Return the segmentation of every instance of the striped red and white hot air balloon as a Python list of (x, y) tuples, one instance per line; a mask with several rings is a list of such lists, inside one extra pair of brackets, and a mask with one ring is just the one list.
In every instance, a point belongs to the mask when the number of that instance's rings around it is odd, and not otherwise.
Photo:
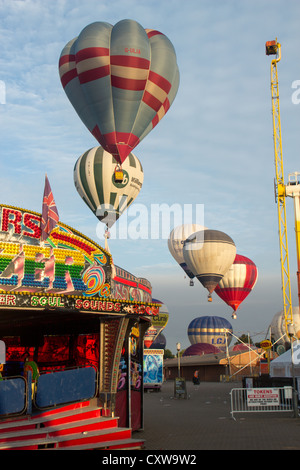
[(105, 22), (95, 22), (85, 27), (78, 36), (69, 42), (62, 51), (59, 62), (59, 72), (62, 85), (66, 94), (80, 118), (106, 152), (111, 153), (120, 165), (144, 137), (154, 128), (169, 109), (176, 95), (179, 84), (179, 72), (174, 47), (168, 38), (158, 31), (144, 28), (135, 21), (127, 19), (119, 22), (113, 26)]
[(215, 289), (215, 293), (228, 305), (233, 308), (234, 312), (232, 316), (236, 319), (236, 311), (240, 305), (250, 293), (256, 284), (258, 273), (256, 265), (247, 257), (237, 254), (232, 265), (223, 277)]

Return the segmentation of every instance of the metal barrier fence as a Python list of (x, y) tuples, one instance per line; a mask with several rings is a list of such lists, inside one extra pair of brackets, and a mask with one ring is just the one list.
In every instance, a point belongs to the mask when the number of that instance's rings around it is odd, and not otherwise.
[(230, 393), (231, 397), (231, 415), (235, 420), (234, 413), (261, 412), (294, 412), (293, 391), (295, 390), (290, 386), (284, 386), (286, 387), (264, 388), (238, 388), (232, 389)]

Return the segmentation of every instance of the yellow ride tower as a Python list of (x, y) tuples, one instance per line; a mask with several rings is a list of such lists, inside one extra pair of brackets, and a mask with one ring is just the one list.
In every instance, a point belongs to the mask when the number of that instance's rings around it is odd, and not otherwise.
[(274, 147), (276, 176), (275, 181), (275, 198), (277, 203), (279, 232), (280, 252), (281, 267), (282, 287), (284, 318), (286, 331), (289, 336), (290, 328), (293, 324), (293, 320), (291, 290), (287, 232), (286, 213), (286, 203), (285, 205), (286, 191), (284, 181), (283, 156), (282, 151), (281, 123), (280, 116), (279, 87), (278, 78), (277, 65), (281, 58), (281, 45), (276, 40), (266, 42), (266, 55), (277, 55), (271, 62), (271, 88), (272, 106)]

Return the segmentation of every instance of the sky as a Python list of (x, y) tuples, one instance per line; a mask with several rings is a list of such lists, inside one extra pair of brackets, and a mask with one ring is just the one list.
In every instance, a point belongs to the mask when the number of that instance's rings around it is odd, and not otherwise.
[[(58, 71), (59, 56), (66, 43), (78, 35), (84, 27), (95, 21), (105, 21), (113, 25), (125, 18), (136, 20), (145, 28), (157, 29), (165, 34), (174, 45), (180, 74), (180, 83), (177, 95), (168, 113), (134, 150), (144, 168), (144, 184), (138, 197), (122, 221), (132, 228), (125, 239), (117, 235), (121, 217), (116, 224), (116, 235), (110, 239), (109, 246), (115, 263), (137, 276), (146, 278), (152, 283), (153, 297), (165, 303), (170, 313), (169, 321), (164, 331), (167, 341), (167, 348), (175, 352), (178, 341), (183, 349), (190, 345), (187, 333), (188, 324), (195, 318), (206, 315), (218, 315), (230, 321), (237, 336), (247, 332), (256, 342), (264, 338), (274, 315), (283, 308), (281, 285), (277, 211), (274, 196), (274, 179), (275, 175), (270, 85), (270, 57), (265, 56), (265, 42), (277, 38), (282, 46), (282, 58), (278, 66), (285, 181), (290, 173), (299, 171), (300, 79), (299, 63), (300, 55), (300, 4), (297, 0), (179, 0), (0, 0), (0, 135), (1, 139), (0, 178), (0, 202), (41, 213), (45, 173), (49, 179), (61, 220), (103, 246), (104, 227), (80, 198), (74, 186), (73, 168), (80, 155), (98, 144), (81, 121), (66, 96), (60, 82)], [(238, 253), (248, 257), (258, 266), (258, 280), (256, 286), (240, 307), (237, 320), (231, 320), (231, 309), (215, 294), (211, 303), (207, 303), (207, 292), (198, 281), (191, 288), (183, 272), (169, 252), (166, 231), (160, 221), (158, 238), (151, 237), (152, 212), (163, 204), (167, 207), (189, 208), (194, 218), (197, 208), (203, 209), (205, 227), (225, 232), (234, 240)], [(294, 226), (293, 199), (287, 199), (287, 216), (293, 305), (298, 305), (296, 278), (297, 265)], [(142, 223), (148, 227), (148, 236), (143, 236), (146, 227), (138, 227), (141, 207), (144, 215)], [(169, 233), (177, 222), (171, 220)]]

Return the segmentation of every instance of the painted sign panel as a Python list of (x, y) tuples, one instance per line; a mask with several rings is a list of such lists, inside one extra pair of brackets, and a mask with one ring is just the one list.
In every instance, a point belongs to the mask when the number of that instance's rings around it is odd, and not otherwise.
[(63, 223), (59, 222), (46, 241), (41, 243), (41, 214), (14, 207), (0, 205), (0, 308), (20, 307), (33, 308), (65, 308), (83, 311), (103, 311), (115, 313), (131, 313), (141, 315), (158, 315), (159, 307), (143, 305), (143, 302), (151, 303), (151, 284), (145, 280), (140, 280), (131, 275), (130, 285), (132, 289), (122, 296), (120, 289), (115, 286), (124, 282), (126, 276), (119, 273), (112, 290), (111, 270), (111, 255), (90, 239)]
[(110, 266), (111, 262), (110, 255), (99, 246), (78, 232), (60, 222), (45, 243), (41, 243), (40, 214), (35, 213), (12, 207), (1, 207), (0, 223), (0, 289), (5, 291), (22, 292), (38, 292), (68, 294), (77, 294), (82, 293), (86, 296), (110, 297), (111, 270)]
[(249, 407), (254, 406), (278, 406), (280, 398), (279, 392), (280, 394), (279, 389), (273, 388), (267, 388), (263, 389), (257, 388), (247, 389), (247, 403)]
[(156, 316), (159, 312), (159, 308), (154, 305), (147, 305), (140, 303), (135, 303), (131, 301), (100, 298), (93, 297), (88, 299), (83, 297), (76, 298), (73, 296), (65, 296), (25, 294), (19, 295), (10, 293), (8, 294), (0, 294), (0, 307), (5, 308), (11, 308), (20, 307), (34, 309), (57, 308), (78, 311), (94, 312), (127, 313), (137, 315)]
[(163, 381), (163, 362), (164, 350), (158, 350), (154, 349), (152, 350), (148, 350), (144, 349), (144, 376), (143, 374), (144, 381), (144, 385), (150, 385), (159, 384), (161, 385)]

